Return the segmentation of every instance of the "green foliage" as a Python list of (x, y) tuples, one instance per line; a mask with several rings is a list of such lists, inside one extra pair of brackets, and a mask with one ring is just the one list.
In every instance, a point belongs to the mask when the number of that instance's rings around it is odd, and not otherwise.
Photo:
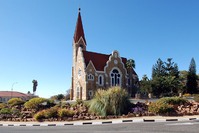
[(62, 94), (57, 94), (59, 95), (55, 95), (50, 98), (50, 99), (55, 100), (56, 100), (60, 101), (65, 99), (65, 96)]
[(58, 115), (60, 118), (69, 117), (73, 117), (75, 115), (75, 111), (67, 109), (59, 109), (58, 111)]
[(84, 103), (83, 100), (77, 99), (76, 102), (77, 106), (79, 104), (83, 104)]
[(34, 119), (38, 121), (43, 121), (41, 120), (45, 119), (45, 110), (43, 110), (38, 112), (34, 115)]
[(3, 108), (0, 110), (0, 114), (12, 114), (12, 112), (10, 108)]
[(195, 95), (194, 96), (194, 100), (197, 102), (199, 102), (199, 94)]
[(70, 105), (73, 107), (77, 107), (75, 106), (82, 104), (80, 105), (84, 105), (86, 103), (82, 100), (78, 99), (73, 103)]
[(6, 104), (4, 103), (0, 103), (0, 111), (1, 109), (6, 107)]
[(11, 107), (24, 104), (25, 102), (20, 98), (13, 98), (9, 100), (8, 103)]
[(129, 69), (134, 68), (135, 68), (135, 61), (132, 59), (128, 59), (130, 60), (127, 60), (126, 64), (127, 68), (131, 68)]
[(157, 64), (153, 65), (152, 72), (152, 78), (164, 76), (166, 72), (165, 71), (164, 66), (164, 62), (159, 58), (156, 63)]
[(58, 115), (58, 107), (54, 106), (56, 107), (52, 107), (49, 109), (45, 110), (45, 114), (44, 112), (45, 118), (56, 118)]
[(37, 98), (39, 97), (31, 99), (23, 105), (26, 107), (24, 108), (36, 110), (37, 111), (42, 103), (47, 102), (47, 99), (43, 98)]
[(183, 98), (177, 97), (165, 97), (158, 100), (159, 103), (164, 103), (174, 105), (182, 105), (188, 102), (189, 101)]
[(166, 115), (164, 114), (170, 113), (175, 111), (172, 105), (171, 105), (164, 103), (160, 103), (154, 102), (156, 103), (151, 103), (148, 107), (148, 111), (155, 114)]
[(198, 78), (196, 74), (196, 64), (194, 58), (192, 58), (191, 61), (189, 68), (188, 74), (187, 77), (187, 84), (186, 82), (187, 91), (185, 92), (192, 94), (194, 94), (198, 92), (197, 87), (198, 85), (197, 80)]
[(95, 96), (92, 100), (91, 99), (89, 111), (98, 115), (104, 116), (111, 115), (120, 115), (129, 111), (130, 103), (127, 92), (123, 89), (119, 87), (113, 87), (106, 90), (99, 89), (96, 93)]
[(177, 95), (177, 94), (181, 89), (181, 85), (179, 75), (178, 67), (176, 63), (172, 62), (172, 58), (168, 58), (167, 61), (168, 62), (164, 62), (160, 59), (158, 59), (157, 63), (153, 66), (152, 77), (152, 82), (153, 94), (159, 97), (160, 96), (172, 96)]
[(38, 84), (37, 80), (34, 80), (32, 81), (33, 85), (33, 92), (37, 92), (36, 91)]
[(178, 105), (182, 105), (188, 102), (187, 100), (182, 98), (176, 97), (164, 97), (166, 98), (162, 98), (155, 102), (150, 104), (148, 107), (148, 111), (153, 113), (155, 114), (159, 114), (163, 115), (167, 114), (167, 115), (171, 113), (175, 113), (175, 107), (173, 106)]
[(142, 78), (141, 82), (140, 80), (140, 92), (143, 93), (151, 93), (152, 91), (151, 82), (148, 78), (147, 75), (144, 75)]

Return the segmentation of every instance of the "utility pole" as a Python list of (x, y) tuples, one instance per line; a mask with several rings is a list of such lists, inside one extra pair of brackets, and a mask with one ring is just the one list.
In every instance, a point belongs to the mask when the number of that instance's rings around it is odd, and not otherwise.
[(14, 85), (18, 83), (19, 82), (15, 82), (12, 84), (11, 91), (11, 99), (13, 96), (13, 89)]

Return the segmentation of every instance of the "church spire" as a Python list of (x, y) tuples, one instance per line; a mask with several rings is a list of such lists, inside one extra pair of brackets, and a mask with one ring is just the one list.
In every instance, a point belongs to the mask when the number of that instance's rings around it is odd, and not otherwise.
[(85, 39), (83, 26), (81, 16), (80, 10), (81, 10), (79, 7), (78, 19), (77, 20), (76, 27), (74, 35), (74, 42), (77, 43), (81, 37), (82, 37), (86, 45), (86, 40)]

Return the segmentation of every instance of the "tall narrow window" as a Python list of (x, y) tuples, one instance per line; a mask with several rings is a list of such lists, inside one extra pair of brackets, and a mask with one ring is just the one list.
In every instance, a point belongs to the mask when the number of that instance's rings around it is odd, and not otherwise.
[(80, 89), (81, 88), (77, 87), (76, 94), (77, 95), (76, 98), (79, 99), (80, 99)]
[(103, 75), (99, 75), (98, 80), (98, 84), (101, 86), (105, 85), (104, 84), (104, 79)]
[(111, 85), (114, 86), (120, 86), (121, 84), (121, 76), (118, 70), (116, 69), (114, 69), (111, 73)]

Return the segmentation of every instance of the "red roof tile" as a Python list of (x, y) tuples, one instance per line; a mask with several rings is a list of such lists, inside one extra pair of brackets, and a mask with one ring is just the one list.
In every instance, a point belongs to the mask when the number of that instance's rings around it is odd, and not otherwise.
[[(91, 60), (96, 70), (100, 71), (104, 71), (104, 67), (106, 66), (106, 62), (108, 61), (111, 54), (109, 55), (98, 53), (87, 51), (83, 51), (83, 55), (85, 60), (86, 67), (88, 65)], [(122, 58), (122, 62), (124, 63), (125, 66), (127, 60), (126, 58)]]
[(0, 91), (0, 97), (12, 97), (10, 96), (17, 97), (26, 97), (30, 95), (19, 92), (13, 91), (14, 92), (10, 91)]
[(85, 43), (86, 43), (86, 39), (85, 39), (83, 26), (80, 12), (80, 10), (79, 8), (78, 19), (77, 20), (76, 27), (74, 35), (74, 39), (75, 43), (78, 42), (81, 37), (83, 38)]

